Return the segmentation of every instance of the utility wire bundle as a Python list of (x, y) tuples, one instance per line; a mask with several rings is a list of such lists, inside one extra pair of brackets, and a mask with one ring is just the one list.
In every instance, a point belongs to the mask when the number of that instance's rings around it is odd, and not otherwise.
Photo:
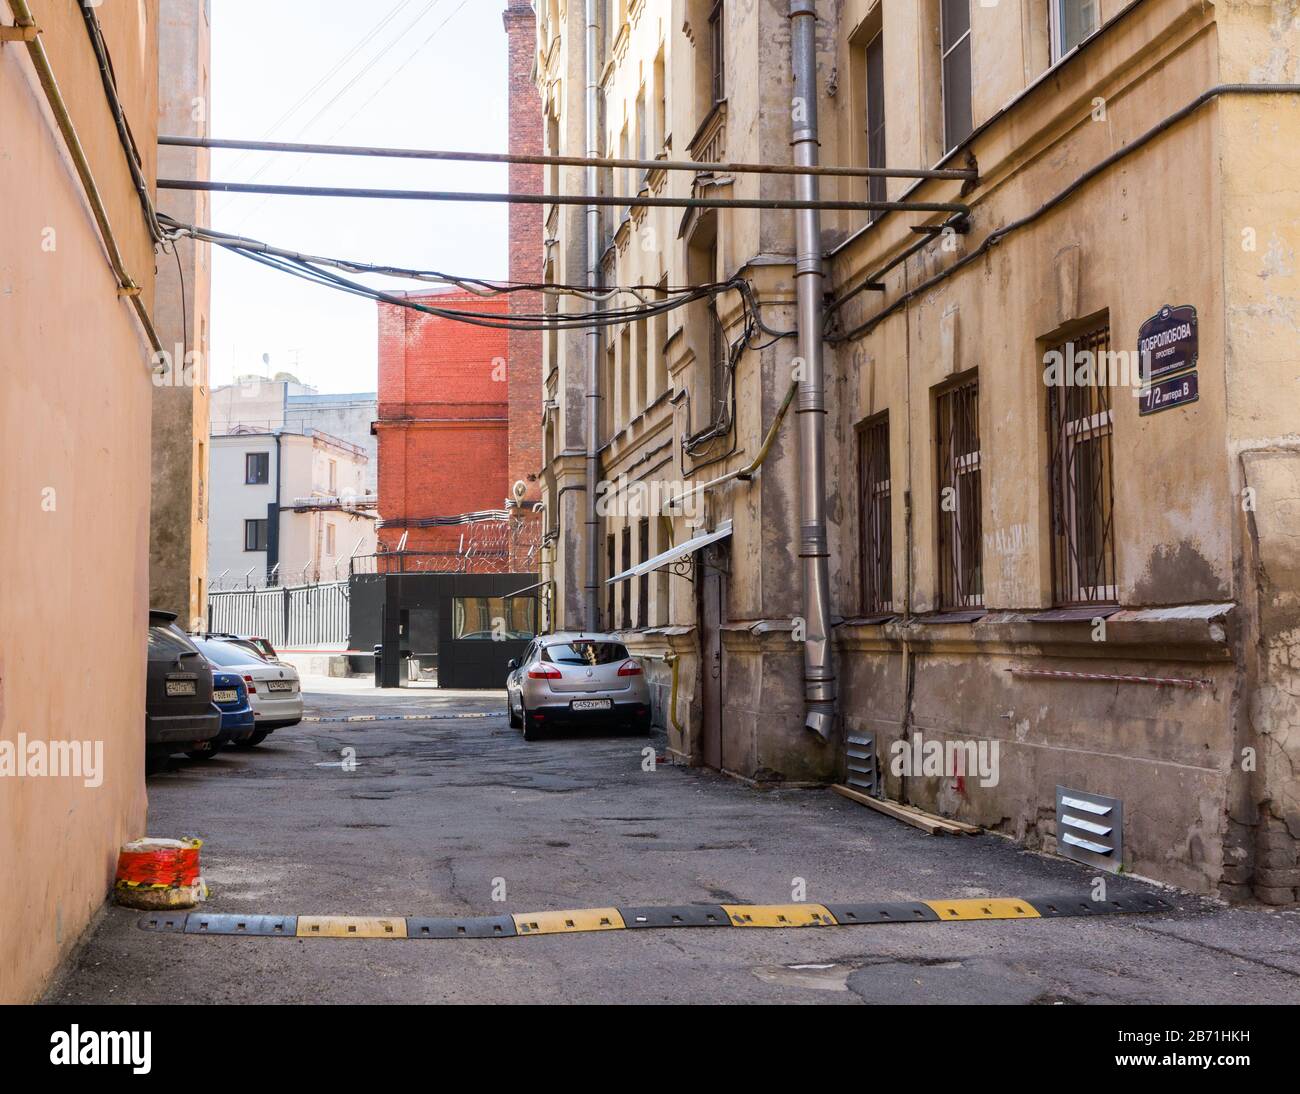
[[(752, 309), (754, 304), (749, 284), (740, 278), (685, 287), (635, 285), (595, 290), (586, 287), (542, 283), (500, 282), (300, 253), (258, 241), (180, 222), (163, 214), (161, 220), (172, 237), (186, 236), (218, 246), (269, 267), (316, 284), (447, 319), (491, 328), (513, 330), (563, 330), (613, 326), (661, 315), (700, 300), (710, 299), (728, 291), (741, 292)], [(438, 305), (362, 284), (344, 273), (392, 276), (450, 286), (487, 298), (521, 292), (531, 292), (552, 296), (569, 296), (601, 304), (599, 311), (523, 313), (495, 317), (473, 310)], [(612, 302), (631, 297), (636, 304), (611, 306)], [(773, 337), (787, 334), (762, 326)]]

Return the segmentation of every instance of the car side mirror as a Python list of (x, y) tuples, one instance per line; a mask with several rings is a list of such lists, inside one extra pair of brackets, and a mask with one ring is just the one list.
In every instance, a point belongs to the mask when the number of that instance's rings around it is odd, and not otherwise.
[(512, 670), (517, 670), (520, 666), (520, 661), (517, 659), (510, 659), (508, 663), (508, 669)]

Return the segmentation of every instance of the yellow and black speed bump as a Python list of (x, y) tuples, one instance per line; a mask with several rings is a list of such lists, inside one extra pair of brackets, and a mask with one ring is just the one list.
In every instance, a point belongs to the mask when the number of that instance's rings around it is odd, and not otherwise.
[(405, 917), (329, 916), (298, 916), (296, 936), (300, 938), (309, 937), (402, 939), (407, 937), (407, 923)]
[(561, 934), (624, 929), (624, 922), (617, 908), (603, 908), (539, 912), (516, 914), (513, 918), (518, 934)]
[(513, 936), (518, 933), (513, 916), (452, 918), (448, 917), (410, 917), (407, 921), (407, 937), (435, 939), (505, 937)]
[(922, 902), (936, 912), (940, 920), (945, 921), (1040, 918), (1038, 911), (1031, 903), (1021, 898), (980, 898)]
[(214, 915), (190, 913), (185, 928), (186, 934), (248, 935), (274, 937), (292, 937), (296, 935), (298, 917), (265, 915), (242, 916), (223, 914)]
[(660, 907), (621, 907), (618, 910), (627, 929), (685, 927), (726, 927), (730, 925), (729, 916), (721, 905), (684, 905)]
[(1075, 916), (1170, 913), (1178, 910), (1172, 902), (1156, 894), (1134, 894), (1097, 901), (1077, 894), (1040, 898), (1001, 897), (853, 904), (701, 905), (607, 907), (475, 917), (296, 916), (208, 914), (150, 914), (138, 919), (139, 928), (153, 932), (256, 937), (411, 939), (501, 938), (528, 935), (575, 934), (615, 930), (688, 927), (779, 928), (1048, 919)]
[(797, 903), (781, 905), (722, 905), (734, 927), (755, 928), (820, 927), (838, 925), (826, 906), (810, 903)]
[(144, 930), (158, 932), (174, 932), (183, 933), (186, 929), (188, 917), (186, 913), (156, 913), (141, 917), (137, 925)]
[(1104, 914), (1169, 912), (1177, 909), (1171, 902), (1155, 894), (1132, 894), (1104, 900), (1094, 900), (1088, 897), (1070, 896), (1036, 899), (1032, 902), (1042, 918), (1053, 918), (1072, 916), (1092, 916)]
[(870, 904), (830, 904), (826, 906), (838, 925), (864, 925), (888, 923), (938, 921), (940, 917), (934, 909), (921, 902), (895, 902)]

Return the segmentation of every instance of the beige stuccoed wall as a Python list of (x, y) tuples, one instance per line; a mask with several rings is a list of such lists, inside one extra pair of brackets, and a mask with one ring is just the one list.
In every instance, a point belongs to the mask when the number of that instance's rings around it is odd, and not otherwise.
[[(844, 397), (830, 454), (840, 480), (854, 484), (855, 425), (883, 409), (891, 410), (895, 610), (936, 608), (932, 389), (952, 374), (979, 369), (986, 619), (975, 625), (844, 626), (838, 644), (846, 728), (877, 733), (881, 749), (905, 733), (1000, 742), (1002, 779), (991, 792), (938, 779), (886, 780), (887, 793), (1054, 850), (1053, 795), (1058, 784), (1114, 795), (1126, 801), (1124, 868), (1199, 890), (1282, 903), (1295, 899), (1299, 706), (1292, 659), (1296, 630), (1296, 517), (1295, 190), (1287, 164), (1298, 118), (1293, 96), (1224, 96), (1198, 110), (981, 259), (924, 292), (834, 355), (835, 382)], [(1151, 1), (1103, 8), (1116, 23), (1050, 72), (1005, 65), (976, 85), (974, 141), (982, 182), (971, 194), (975, 228), (949, 255), (932, 248), (886, 276), (886, 294), (861, 294), (843, 318), (850, 327), (969, 252), (992, 227), (1028, 214), (1088, 168), (1219, 83), (1295, 80), (1297, 55), (1289, 20), (1267, 5)], [(1115, 394), (1115, 516), (1120, 613), (1097, 642), (1086, 624), (1026, 624), (1022, 613), (1051, 605), (1047, 496), (1043, 475), (1045, 392), (1038, 375), (1047, 337), (1107, 315), (1114, 349), (1134, 349), (1139, 325), (1163, 304), (1194, 303), (1200, 321), (1200, 402), (1144, 418), (1121, 388)], [(833, 283), (850, 285), (908, 245), (907, 218), (888, 216), (836, 252)], [(859, 603), (856, 508), (849, 506), (832, 541), (837, 610), (851, 616)], [(916, 89), (889, 68), (889, 162), (914, 164)], [(1204, 679), (1212, 686), (1200, 691), (1012, 677), (1007, 670), (1037, 665), (1051, 670)], [(910, 188), (913, 196), (955, 199), (958, 183), (927, 183)], [(904, 547), (907, 489), (912, 492), (910, 553)], [(863, 226), (848, 213), (835, 221), (844, 236)], [(1191, 607), (1218, 604), (1226, 613), (1211, 621)], [(1254, 225), (1257, 249), (1242, 248), (1242, 228)], [(1242, 511), (1241, 490), (1255, 487), (1254, 511)], [(976, 25), (1008, 14), (975, 9)], [(1258, 754), (1254, 776), (1243, 763), (1249, 748)], [(1012, 54), (1019, 36), (998, 35)], [(842, 117), (835, 137), (850, 140)]]
[[(1250, 690), (1243, 745), (1254, 750), (1259, 760), (1245, 787), (1233, 798), (1231, 819), (1239, 839), (1240, 863), (1230, 872), (1251, 873), (1255, 894), (1275, 904), (1292, 899), (1300, 885), (1300, 676), (1296, 652), (1300, 647), (1300, 355), (1296, 350), (1300, 318), (1300, 182), (1300, 104), (1294, 94), (1226, 98), (1220, 105), (1223, 260), (1227, 441), (1232, 486), (1239, 499), (1234, 525), (1244, 601), (1253, 608), (1243, 644)], [(1222, 81), (1300, 83), (1300, 32), (1290, 5), (1220, 4), (1221, 77)]]
[[(1227, 896), (1254, 875), (1255, 840), (1280, 892), (1297, 868), (1272, 825), (1295, 816), (1294, 548), (1295, 469), (1293, 191), (1280, 183), (1278, 146), (1294, 128), (1291, 101), (1221, 99), (1192, 114), (1038, 220), (850, 342), (828, 347), (828, 461), (831, 562), (841, 708), (847, 731), (878, 731), (882, 748), (905, 732), (996, 741), (1004, 748), (1001, 787), (980, 795), (946, 780), (887, 781), (886, 792), (1053, 849), (1056, 784), (1118, 795), (1128, 804), (1125, 868)], [(979, 165), (972, 232), (948, 251), (933, 245), (883, 277), (885, 292), (861, 292), (836, 318), (847, 330), (962, 258), (993, 229), (1021, 217), (1219, 81), (1296, 79), (1290, 5), (1104, 0), (1101, 32), (1059, 63), (1049, 65), (1047, 0), (973, 4), (973, 138), (944, 157), (935, 44), (938, 0), (847, 0), (817, 4), (822, 162), (861, 163), (863, 95), (859, 48), (884, 16), (888, 161), (893, 166)], [(1052, 603), (1042, 352), (1105, 316), (1113, 349), (1135, 350), (1138, 326), (1164, 304), (1194, 303), (1200, 320), (1200, 402), (1144, 418), (1125, 389), (1114, 396), (1118, 598), (1125, 610), (1095, 642), (1088, 623), (1028, 622), (1027, 615)], [(756, 778), (827, 779), (843, 761), (800, 731), (800, 659), (788, 627), (797, 611), (797, 461), (791, 420), (758, 477), (711, 492), (707, 523), (734, 520), (723, 639), (724, 769)], [(910, 616), (936, 609), (933, 391), (947, 378), (975, 368), (980, 372), (986, 620), (973, 625), (908, 621), (882, 626), (860, 624), (856, 426), (882, 409), (891, 411), (895, 610)], [(726, 102), (720, 159), (772, 161), (789, 157), (789, 26), (786, 0), (728, 2)], [(603, 77), (607, 134), (617, 137), (662, 34), (667, 59), (673, 159), (704, 145), (691, 88), (706, 3), (643, 0)], [(729, 211), (720, 216), (720, 277), (739, 272), (752, 282), (769, 324), (791, 327), (793, 225), (789, 213)], [(939, 215), (825, 212), (829, 290), (839, 294), (918, 241), (911, 228)], [(789, 381), (789, 341), (743, 355), (737, 373), (737, 453), (708, 470), (716, 475), (751, 459)], [(616, 280), (687, 279), (677, 211), (667, 234), (644, 246), (662, 216), (637, 214), (609, 257)], [(700, 681), (694, 587), (672, 578), (671, 620), (693, 631), (681, 639), (684, 734), (669, 733), (670, 747), (699, 760)], [(1008, 669), (1029, 667), (1205, 680), (1209, 688), (1177, 689), (1013, 677)], [(650, 413), (621, 427), (604, 454), (605, 474), (644, 466), (660, 420)], [(700, 391), (699, 348), (674, 315), (666, 348), (672, 388)], [(741, 176), (705, 191), (716, 196), (790, 196), (789, 178)], [(958, 201), (962, 182), (893, 180), (889, 197)], [(865, 198), (862, 180), (822, 180), (825, 198)], [(1258, 253), (1238, 256), (1241, 220), (1261, 224)], [(1240, 768), (1245, 745), (1267, 757), (1253, 788)], [(1244, 519), (1238, 497), (1245, 484), (1258, 486), (1259, 509)], [(668, 176), (661, 192), (688, 194), (690, 175)], [(690, 431), (683, 403), (673, 411), (671, 438)], [(739, 308), (724, 296), (721, 312), (735, 338)], [(563, 47), (548, 63), (580, 82), (581, 68), (563, 64)], [(688, 473), (677, 453), (656, 477)], [(661, 637), (633, 632), (628, 640), (649, 651)]]
[[(70, 778), (0, 778), (0, 1001), (31, 1000), (98, 910), (111, 886), (118, 845), (145, 832), (143, 744), (148, 545), (150, 400), (149, 350), (131, 307), (119, 297), (90, 214), (40, 93), (25, 46), (0, 45), (0, 459), (0, 740), (87, 740), (103, 742), (103, 783), (93, 790)], [(31, 6), (103, 193), (129, 272), (152, 297), (153, 257), (77, 6), (47, 0)], [(129, 116), (152, 178), (156, 106), (156, 5), (124, 2), (99, 8)], [(57, 232), (54, 251), (42, 250), (42, 231)], [(0, 2), (0, 18), (12, 23), (12, 12)], [(68, 660), (73, 649), (94, 651), (91, 655)]]

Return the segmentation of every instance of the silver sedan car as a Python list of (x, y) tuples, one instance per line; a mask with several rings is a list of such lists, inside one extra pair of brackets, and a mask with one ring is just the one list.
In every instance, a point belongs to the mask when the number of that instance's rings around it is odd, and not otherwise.
[(613, 634), (566, 632), (535, 637), (520, 660), (511, 660), (507, 684), (508, 713), (512, 728), (522, 728), (525, 740), (537, 740), (552, 728), (595, 725), (629, 729), (642, 734), (650, 732), (651, 712), (649, 689), (642, 666)]

